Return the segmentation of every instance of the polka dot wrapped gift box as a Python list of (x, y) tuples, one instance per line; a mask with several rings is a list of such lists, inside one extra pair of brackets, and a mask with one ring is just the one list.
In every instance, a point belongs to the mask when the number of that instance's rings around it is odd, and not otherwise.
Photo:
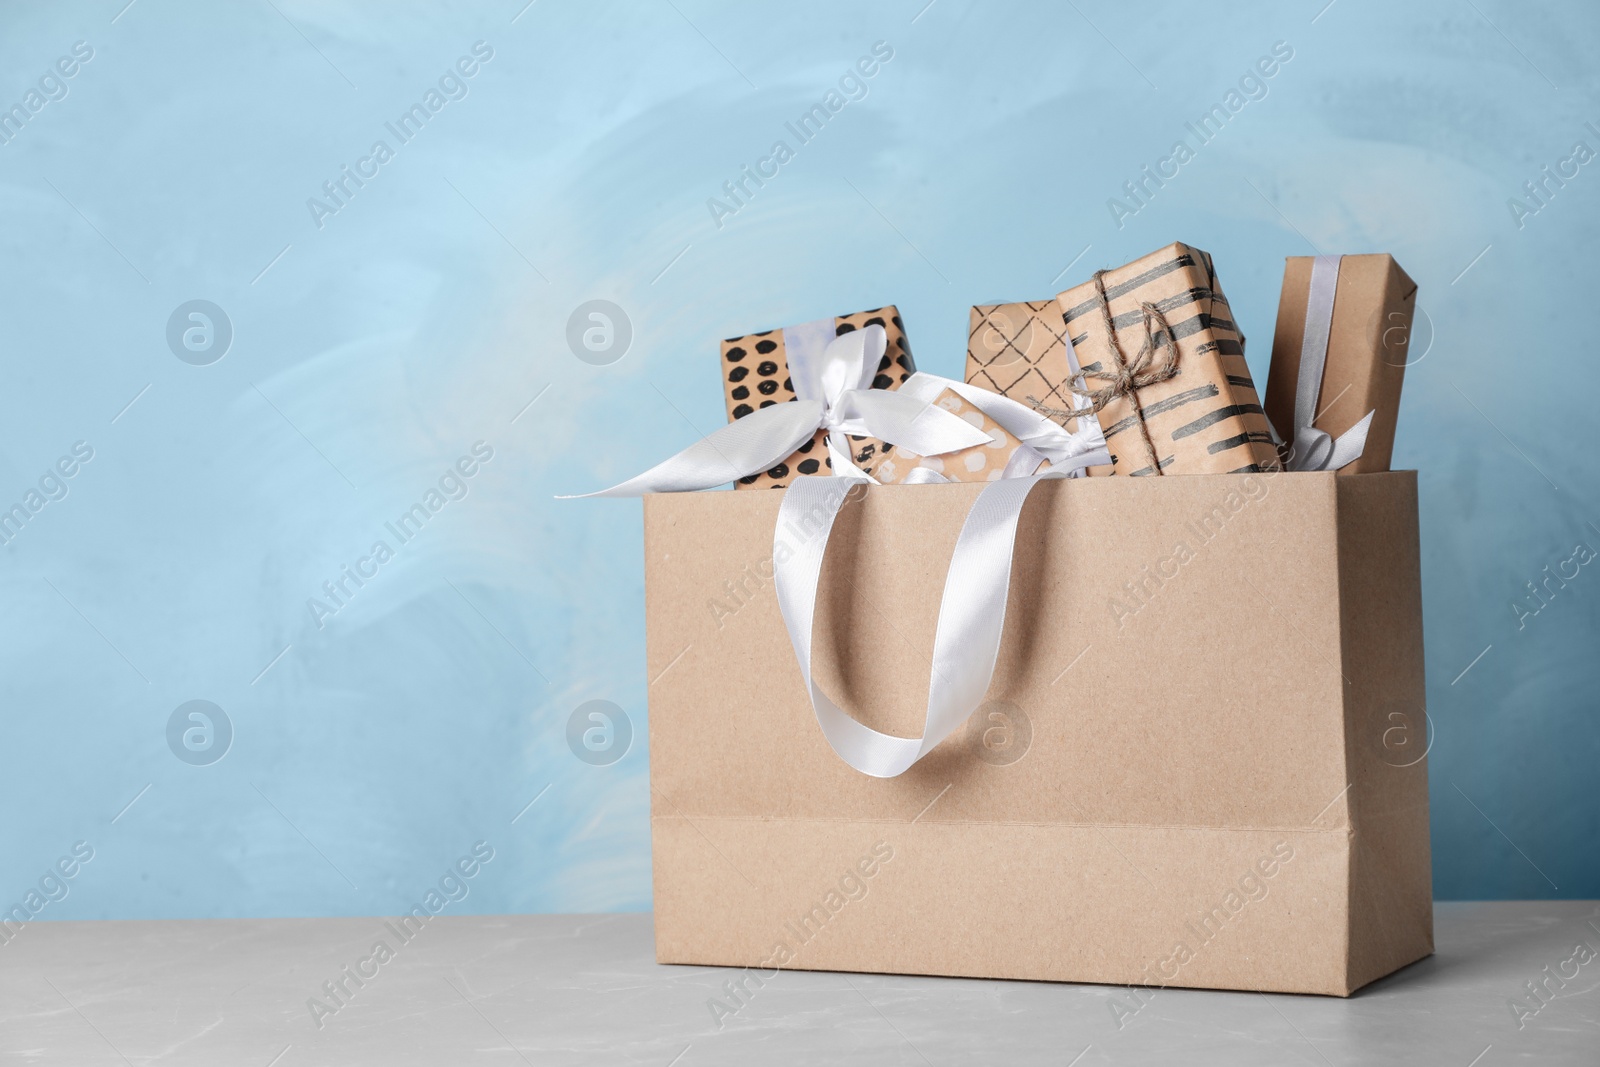
[[(773, 404), (797, 399), (786, 349), (784, 328), (722, 341), (722, 368), (730, 422)], [(889, 306), (834, 318), (831, 327), (837, 336), (871, 325), (883, 326), (888, 345), (871, 384), (873, 388), (896, 389), (916, 371), (897, 307)], [(734, 488), (785, 488), (796, 475), (828, 473), (831, 469), (825, 442), (826, 433), (821, 431), (785, 461), (765, 472), (739, 479)], [(851, 435), (851, 455), (858, 468), (872, 475), (880, 462), (893, 454), (893, 447), (875, 438)]]

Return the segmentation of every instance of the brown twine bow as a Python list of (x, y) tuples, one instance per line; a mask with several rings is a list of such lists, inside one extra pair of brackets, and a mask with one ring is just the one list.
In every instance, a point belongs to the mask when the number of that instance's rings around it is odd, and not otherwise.
[[(1169, 380), (1178, 374), (1178, 348), (1171, 328), (1163, 312), (1152, 302), (1140, 302), (1145, 340), (1138, 354), (1130, 362), (1124, 355), (1114, 324), (1103, 280), (1106, 270), (1100, 270), (1093, 275), (1098, 308), (1111, 358), (1101, 362), (1100, 370), (1083, 370), (1083, 378), (1107, 382), (1106, 386), (1091, 390), (1069, 383), (1071, 393), (1092, 402), (1088, 409), (1064, 410), (1046, 406), (1031, 396), (1027, 398), (1032, 408), (1048, 417), (1069, 419), (1099, 412), (1114, 399), (1127, 397), (1133, 409), (1152, 473), (1162, 474), (1160, 463), (1136, 390)], [(1162, 334), (1166, 336), (1167, 354), (1159, 365), (1152, 368)]]

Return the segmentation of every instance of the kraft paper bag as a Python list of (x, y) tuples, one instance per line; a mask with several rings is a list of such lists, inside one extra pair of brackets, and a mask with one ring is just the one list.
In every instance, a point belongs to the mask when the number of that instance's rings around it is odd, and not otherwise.
[[(1433, 951), (1416, 474), (1259, 473), (1192, 478), (1059, 480), (1037, 487), (1021, 516), (1003, 639), (987, 700), (961, 730), (897, 778), (873, 778), (850, 769), (827, 745), (808, 702), (771, 583), (780, 493), (663, 493), (644, 500), (655, 923), (659, 962), (744, 967), (732, 978), (747, 994), (790, 968), (1346, 994)], [(981, 483), (852, 488), (827, 549), (815, 629), (817, 679), (826, 692), (867, 726), (909, 738), (920, 731), (943, 576), (959, 531)], [(817, 535), (805, 519), (777, 531), (778, 552)]]

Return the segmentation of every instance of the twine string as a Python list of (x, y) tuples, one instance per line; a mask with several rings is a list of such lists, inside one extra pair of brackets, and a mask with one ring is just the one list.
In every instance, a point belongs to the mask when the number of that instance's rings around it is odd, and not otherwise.
[[(1135, 415), (1141, 441), (1153, 473), (1162, 474), (1160, 463), (1136, 390), (1170, 380), (1178, 374), (1178, 348), (1170, 325), (1163, 311), (1152, 302), (1140, 302), (1140, 308), (1144, 340), (1140, 350), (1131, 361), (1126, 358), (1113, 320), (1103, 279), (1107, 271), (1102, 269), (1093, 275), (1097, 306), (1110, 358), (1102, 361), (1099, 369), (1082, 371), (1083, 378), (1107, 383), (1093, 390), (1068, 382), (1071, 393), (1090, 401), (1090, 407), (1071, 410), (1050, 407), (1031, 397), (1026, 398), (1035, 411), (1052, 418), (1070, 419), (1100, 412), (1107, 404), (1120, 397), (1127, 397)], [(1156, 352), (1165, 336), (1166, 356), (1156, 365)]]

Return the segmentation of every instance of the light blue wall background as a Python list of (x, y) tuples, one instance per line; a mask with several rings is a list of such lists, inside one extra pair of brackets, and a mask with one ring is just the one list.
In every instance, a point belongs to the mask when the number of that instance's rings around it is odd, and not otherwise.
[[(1425, 316), (1408, 373), (1395, 464), (1421, 471), (1436, 890), (1441, 897), (1600, 896), (1596, 646), (1600, 572), (1590, 567), (1520, 629), (1511, 601), (1580, 542), (1598, 549), (1593, 329), (1600, 163), (1590, 163), (1519, 227), (1506, 201), (1581, 141), (1600, 150), (1599, 19), (1590, 5), (1345, 0), (1239, 5), (984, 5), (954, 0), (776, 6), (708, 2), (409, 4), (105, 2), (6, 6), (0, 14), (0, 104), (13, 104), (80, 39), (94, 56), (0, 153), (0, 505), (15, 503), (79, 440), (94, 456), (0, 553), (1, 899), (16, 900), (78, 839), (96, 852), (45, 918), (393, 913), (407, 906), (478, 839), (497, 850), (456, 911), (578, 911), (650, 907), (640, 522), (636, 502), (552, 502), (637, 470), (723, 421), (715, 340), (734, 334), (897, 301), (923, 368), (959, 375), (968, 304), (1042, 296), (1177, 238), (1213, 252), (1264, 379), (1283, 257), (1311, 251), (1391, 251), (1419, 283)], [(717, 228), (706, 203), (880, 39), (894, 58), (753, 200)], [(340, 212), (315, 226), (306, 203), (480, 39), (494, 57)], [(1280, 40), (1294, 58), (1121, 229), (1105, 203)], [(306, 604), (478, 440), (494, 458), (321, 629)], [(636, 726), (631, 752), (606, 768), (580, 763), (565, 744), (566, 717), (587, 699), (614, 700)], [(580, 363), (564, 341), (572, 309), (600, 297), (625, 308), (635, 338), (614, 366)], [(164, 337), (173, 309), (194, 298), (218, 303), (235, 331), (227, 356), (206, 367), (179, 361)], [(193, 698), (223, 707), (236, 733), (222, 762), (189, 767), (167, 748), (167, 718)]]

